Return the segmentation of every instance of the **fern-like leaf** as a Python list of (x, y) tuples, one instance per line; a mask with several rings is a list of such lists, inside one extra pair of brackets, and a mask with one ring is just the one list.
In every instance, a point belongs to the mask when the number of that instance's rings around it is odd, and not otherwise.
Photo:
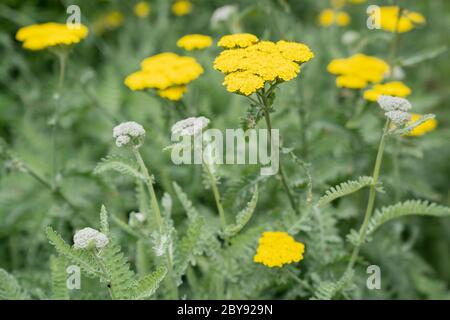
[(109, 226), (108, 217), (108, 213), (105, 206), (103, 204), (100, 211), (100, 224), (101, 226), (100, 231), (104, 234), (108, 236), (109, 234)]
[(322, 207), (338, 198), (351, 194), (367, 186), (370, 186), (373, 182), (373, 177), (363, 176), (356, 180), (352, 180), (344, 182), (336, 186), (332, 187), (325, 192), (325, 195), (320, 198), (317, 204), (320, 207)]
[(109, 287), (115, 299), (127, 299), (131, 297), (131, 291), (134, 280), (134, 274), (131, 270), (128, 262), (121, 251), (120, 247), (114, 243), (109, 243), (98, 255), (103, 265)]
[(66, 269), (67, 262), (65, 258), (61, 256), (56, 257), (51, 255), (50, 260), (51, 275), (52, 283), (52, 293), (51, 298), (54, 300), (69, 300), (69, 293), (66, 282), (67, 278)]
[(83, 250), (77, 250), (73, 248), (63, 240), (59, 234), (50, 227), (47, 227), (46, 231), (47, 237), (50, 243), (54, 246), (58, 253), (77, 265), (90, 277), (95, 277), (104, 278), (97, 263), (95, 259), (90, 252)]
[(159, 287), (162, 281), (165, 277), (167, 273), (166, 267), (162, 266), (157, 269), (157, 270), (150, 274), (140, 279), (140, 280), (136, 281), (133, 293), (133, 299), (142, 299), (147, 298), (153, 295)]
[(180, 201), (189, 219), (194, 220), (199, 216), (199, 214), (195, 207), (194, 207), (186, 194), (183, 190), (178, 184), (174, 182), (173, 186), (178, 198)]
[(197, 217), (194, 221), (190, 221), (188, 229), (185, 235), (179, 240), (176, 248), (175, 257), (175, 274), (177, 278), (177, 285), (181, 284), (181, 278), (184, 274), (189, 265), (195, 263), (195, 256), (200, 255), (204, 252), (205, 248), (204, 243), (204, 230), (205, 220), (201, 217)]
[(231, 237), (235, 235), (244, 228), (251, 218), (255, 209), (257, 205), (258, 197), (258, 187), (256, 186), (253, 193), (251, 200), (247, 203), (247, 206), (241, 211), (237, 214), (236, 219), (236, 223), (232, 225), (227, 226), (225, 230), (225, 234), (227, 237)]
[(340, 280), (335, 282), (329, 281), (325, 281), (320, 283), (311, 300), (330, 300), (334, 298), (339, 292), (343, 290), (348, 286), (352, 279), (355, 271), (346, 271)]
[(369, 221), (367, 232), (368, 235), (372, 233), (383, 224), (391, 220), (405, 216), (414, 215), (420, 215), (440, 217), (445, 216), (450, 216), (450, 207), (442, 206), (435, 203), (431, 203), (427, 201), (415, 200), (409, 200), (404, 202), (389, 206), (376, 210), (373, 216)]
[(17, 281), (16, 278), (4, 270), (0, 268), (0, 300), (25, 300), (30, 299), (29, 295), (20, 285)]
[(141, 180), (145, 181), (145, 177), (139, 170), (135, 163), (131, 162), (131, 161), (119, 156), (115, 155), (110, 155), (103, 159), (99, 162), (94, 170), (94, 174), (100, 174), (109, 171), (115, 171), (128, 176)]

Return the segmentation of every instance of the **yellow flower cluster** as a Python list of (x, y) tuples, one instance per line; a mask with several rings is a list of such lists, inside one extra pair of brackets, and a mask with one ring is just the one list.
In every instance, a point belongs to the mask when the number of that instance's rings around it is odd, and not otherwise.
[[(424, 24), (426, 21), (425, 17), (421, 14), (416, 12), (412, 12), (407, 10), (403, 10), (399, 20), (399, 12), (400, 8), (397, 6), (385, 6), (380, 8), (380, 27), (384, 30), (391, 32), (397, 32), (402, 33), (407, 32), (413, 29), (418, 25)], [(376, 11), (372, 13), (372, 14), (376, 14)]]
[(174, 53), (166, 52), (150, 57), (142, 61), (141, 66), (141, 70), (130, 75), (125, 80), (125, 85), (133, 90), (155, 89), (161, 97), (176, 101), (180, 100), (186, 91), (186, 86), (191, 82), (199, 77), (203, 72), (202, 66), (192, 57), (179, 56)]
[[(433, 131), (437, 126), (437, 120), (435, 119), (429, 119), (423, 123), (412, 130), (408, 135), (411, 136), (421, 136), (427, 133), (428, 132)], [(413, 113), (411, 119), (411, 120), (408, 124), (408, 125), (412, 124), (418, 120), (422, 117), (422, 115)]]
[(145, 1), (139, 1), (134, 7), (134, 12), (136, 16), (140, 18), (144, 18), (148, 17), (151, 11), (151, 7), (149, 3)]
[(263, 264), (268, 267), (282, 267), (283, 265), (301, 261), (303, 258), (304, 248), (304, 244), (295, 241), (295, 239), (285, 232), (264, 232), (259, 240), (259, 244), (256, 255), (254, 257), (254, 262)]
[(243, 94), (248, 96), (263, 88), (266, 82), (281, 82), (288, 81), (296, 77), (300, 70), (300, 65), (312, 59), (314, 56), (313, 52), (305, 44), (293, 42), (289, 42), (281, 40), (276, 43), (269, 41), (263, 41), (259, 42), (256, 36), (248, 34), (235, 34), (237, 35), (225, 36), (219, 41), (219, 45), (228, 49), (223, 51), (215, 60), (214, 64), (214, 68), (225, 74), (224, 84), (228, 91)]
[(382, 81), (386, 73), (389, 73), (389, 67), (386, 62), (378, 58), (361, 54), (356, 54), (348, 58), (340, 59), (335, 59), (330, 62), (327, 68), (328, 72), (337, 75), (336, 84), (338, 87), (342, 87), (354, 89), (361, 89), (367, 87), (369, 82), (378, 83)]
[(172, 6), (172, 13), (177, 16), (183, 16), (189, 14), (192, 10), (192, 4), (190, 1), (186, 0), (177, 0)]
[(250, 46), (259, 41), (259, 40), (255, 35), (247, 33), (243, 33), (239, 34), (233, 34), (224, 36), (219, 40), (218, 45), (219, 46), (228, 49), (237, 48), (237, 47), (241, 48), (245, 48)]
[(411, 93), (411, 89), (400, 81), (394, 81), (383, 84), (378, 84), (374, 85), (371, 89), (364, 91), (364, 99), (371, 101), (376, 101), (380, 95), (386, 95), (400, 97), (408, 97)]
[(118, 28), (122, 25), (124, 21), (124, 17), (122, 13), (119, 11), (112, 11), (96, 20), (93, 27), (95, 33), (100, 34), (101, 34), (107, 30), (114, 30)]
[(319, 16), (319, 24), (324, 27), (327, 27), (332, 25), (335, 24), (339, 26), (347, 26), (350, 22), (351, 21), (350, 17), (346, 12), (342, 11), (338, 11), (331, 9), (326, 9), (322, 11), (321, 12)]
[(186, 35), (180, 38), (177, 42), (177, 46), (184, 49), (188, 51), (196, 50), (200, 50), (211, 46), (213, 41), (211, 37), (209, 36), (198, 34), (189, 34), (191, 35)]
[(88, 28), (83, 25), (69, 27), (68, 25), (64, 24), (49, 22), (51, 23), (36, 24), (20, 28), (16, 35), (16, 40), (23, 42), (23, 48), (30, 50), (42, 50), (51, 47), (61, 45), (72, 45), (78, 43), (88, 35)]

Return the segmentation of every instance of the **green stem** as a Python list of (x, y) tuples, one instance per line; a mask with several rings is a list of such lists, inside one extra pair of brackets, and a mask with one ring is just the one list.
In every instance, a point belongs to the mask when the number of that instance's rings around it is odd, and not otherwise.
[(137, 147), (132, 147), (133, 152), (136, 159), (138, 163), (145, 178), (145, 182), (149, 192), (150, 196), (150, 204), (155, 216), (155, 219), (157, 223), (160, 234), (163, 230), (163, 224), (162, 220), (161, 213), (156, 195), (154, 190), (152, 178), (151, 178), (147, 168), (139, 151)]
[[(298, 214), (299, 214), (298, 206), (289, 187), (283, 168), (280, 158), (279, 160), (279, 169), (278, 174), (281, 179), (282, 183), (282, 184), (289, 199), (289, 201), (293, 210)], [(272, 150), (272, 137), (271, 133), (272, 129), (270, 114), (269, 109), (270, 108), (267, 99), (267, 97), (264, 93), (260, 96), (262, 96), (262, 105), (264, 113), (264, 115), (267, 127), (269, 133), (270, 143), (270, 150)]]
[(57, 142), (56, 142), (59, 112), (61, 101), (61, 96), (65, 78), (66, 67), (67, 61), (67, 52), (63, 51), (57, 51), (56, 56), (58, 57), (59, 65), (59, 75), (57, 91), (56, 90), (55, 99), (56, 99), (55, 108), (52, 121), (51, 139), (52, 149), (52, 182), (55, 187), (56, 185), (56, 178), (58, 171), (57, 147)]
[(221, 197), (217, 186), (217, 182), (214, 176), (209, 169), (207, 164), (203, 163), (203, 167), (204, 167), (210, 181), (211, 186), (214, 196), (217, 208), (219, 213), (222, 230), (225, 231), (226, 227), (226, 220), (224, 210), (221, 201)]
[[(163, 222), (157, 198), (154, 189), (153, 185), (153, 181), (138, 149), (140, 146), (133, 146), (132, 149), (136, 159), (138, 163), (145, 178), (145, 182), (150, 193), (151, 205), (152, 211), (154, 212), (156, 221), (158, 226), (160, 235), (163, 233)], [(173, 293), (176, 299), (178, 299), (178, 289), (177, 285), (175, 281), (173, 270), (173, 263), (171, 255), (168, 248), (165, 253), (169, 272), (170, 283), (173, 289)]]
[(347, 268), (346, 272), (349, 272), (353, 267), (355, 263), (359, 253), (361, 245), (365, 240), (367, 232), (368, 224), (372, 215), (375, 201), (376, 197), (376, 189), (378, 182), (380, 172), (387, 134), (391, 121), (387, 120), (385, 125), (381, 139), (379, 145), (375, 164), (372, 177), (373, 181), (370, 187), (368, 201), (363, 223), (360, 229), (359, 234), (359, 238), (358, 243), (353, 250), (352, 255)]
[[(96, 250), (95, 248), (92, 252), (92, 254), (94, 257), (94, 258), (99, 266), (105, 277), (106, 278), (108, 278), (108, 273), (104, 264), (103, 263), (103, 262), (97, 254)], [(108, 282), (107, 287), (112, 300), (116, 300), (116, 298), (114, 292), (112, 288), (112, 284), (108, 279)]]

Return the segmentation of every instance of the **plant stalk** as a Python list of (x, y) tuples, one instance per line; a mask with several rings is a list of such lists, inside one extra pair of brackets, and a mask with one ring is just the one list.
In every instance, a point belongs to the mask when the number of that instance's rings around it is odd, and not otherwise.
[(349, 272), (353, 268), (359, 253), (361, 245), (365, 240), (369, 221), (372, 215), (375, 201), (376, 197), (376, 189), (378, 182), (381, 167), (386, 140), (387, 134), (390, 124), (390, 120), (387, 120), (380, 141), (379, 145), (375, 164), (372, 177), (373, 181), (370, 187), (368, 201), (363, 223), (360, 229), (358, 243), (353, 250), (351, 258), (347, 267), (346, 272)]
[[(300, 214), (298, 208), (298, 206), (289, 187), (283, 168), (281, 161), (281, 159), (279, 159), (279, 169), (278, 174), (281, 179), (282, 183), (282, 184), (289, 199), (289, 201), (293, 210), (298, 214)], [(269, 133), (270, 143), (270, 150), (272, 150), (272, 137), (271, 132), (272, 128), (270, 114), (269, 109), (269, 105), (267, 99), (267, 97), (264, 93), (260, 96), (262, 96), (262, 105), (264, 113), (264, 115), (267, 127)], [(270, 88), (269, 91), (270, 93)]]

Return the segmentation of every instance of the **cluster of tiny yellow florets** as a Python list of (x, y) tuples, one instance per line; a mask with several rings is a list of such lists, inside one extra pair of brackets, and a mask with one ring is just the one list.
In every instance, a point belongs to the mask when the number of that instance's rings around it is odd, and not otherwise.
[(209, 36), (198, 34), (191, 34), (181, 37), (177, 42), (177, 46), (184, 49), (188, 51), (205, 49), (206, 48), (211, 46), (213, 41), (211, 37)]
[(214, 68), (225, 74), (224, 84), (228, 91), (243, 94), (248, 96), (263, 88), (266, 82), (281, 82), (288, 81), (296, 77), (300, 70), (300, 65), (308, 61), (314, 57), (313, 52), (305, 45), (301, 43), (283, 41), (282, 40), (275, 43), (270, 41), (259, 41), (256, 36), (249, 34), (236, 34), (222, 37), (217, 45), (226, 48), (215, 60), (214, 64)]
[(361, 54), (356, 54), (348, 58), (342, 59), (335, 59), (330, 62), (327, 69), (330, 73), (337, 75), (336, 84), (338, 87), (342, 87), (354, 89), (361, 89), (368, 86), (369, 82), (378, 83), (382, 81), (384, 77), (389, 71), (389, 67), (386, 62), (378, 58)]
[(159, 54), (148, 58), (142, 61), (141, 66), (141, 70), (130, 75), (125, 79), (125, 83), (130, 89), (134, 90), (155, 89), (161, 97), (176, 101), (180, 100), (186, 91), (186, 86), (191, 82), (199, 77), (203, 73), (203, 69), (199, 63), (192, 57), (178, 56), (177, 54), (168, 52)]
[(380, 95), (385, 95), (405, 98), (411, 94), (411, 89), (403, 83), (399, 81), (393, 81), (382, 84), (375, 84), (371, 89), (364, 91), (364, 99), (371, 101), (376, 101)]
[(304, 244), (298, 242), (286, 232), (264, 232), (259, 240), (259, 244), (256, 255), (254, 257), (254, 262), (261, 263), (268, 267), (282, 267), (283, 265), (301, 261), (303, 258), (304, 248)]
[(188, 14), (192, 11), (192, 4), (190, 1), (186, 0), (176, 0), (173, 4), (171, 9), (173, 14), (177, 16), (184, 16)]
[(66, 46), (78, 43), (88, 35), (88, 28), (82, 24), (69, 26), (67, 24), (63, 24), (50, 22), (51, 23), (36, 24), (24, 27), (19, 30), (16, 35), (16, 40), (23, 42), (23, 48), (30, 50), (41, 50), (60, 45)]
[(379, 13), (375, 11), (371, 14), (379, 14), (380, 26), (382, 29), (391, 32), (395, 32), (402, 33), (407, 32), (415, 28), (416, 26), (424, 24), (426, 21), (425, 17), (421, 14), (417, 12), (408, 11), (403, 9), (401, 13), (400, 20), (399, 18), (400, 8), (397, 6), (385, 6), (381, 7)]

